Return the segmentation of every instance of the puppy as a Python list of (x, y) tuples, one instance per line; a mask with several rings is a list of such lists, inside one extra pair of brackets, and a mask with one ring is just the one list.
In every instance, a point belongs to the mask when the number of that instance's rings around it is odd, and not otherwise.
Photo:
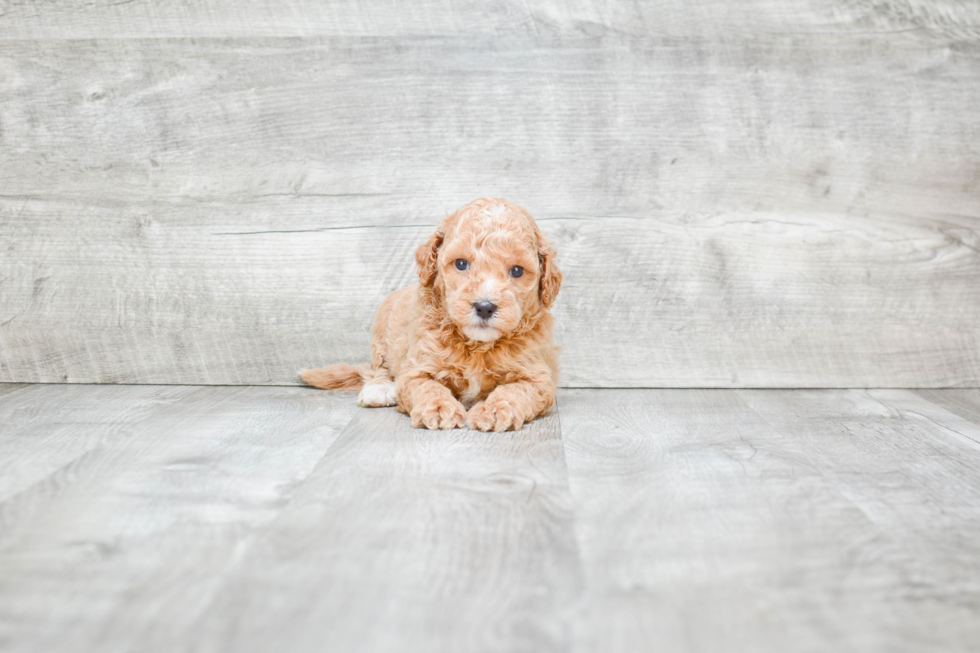
[(399, 411), (410, 415), (414, 428), (447, 429), (468, 426), (484, 431), (520, 430), (524, 423), (541, 415), (554, 404), (558, 374), (558, 349), (553, 342), (553, 318), (549, 311), (559, 291), (563, 275), (556, 266), (554, 249), (545, 239), (531, 216), (522, 208), (501, 199), (479, 198), (445, 218), (430, 238), (416, 250), (419, 283), (393, 292), (383, 302), (374, 321), (370, 364), (355, 366), (343, 364), (299, 372), (305, 382), (321, 389), (360, 389), (359, 404), (368, 407), (397, 405)]

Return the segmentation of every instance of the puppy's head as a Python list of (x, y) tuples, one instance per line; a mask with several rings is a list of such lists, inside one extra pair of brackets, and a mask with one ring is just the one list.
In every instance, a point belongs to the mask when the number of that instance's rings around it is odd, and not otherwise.
[(525, 210), (502, 199), (480, 198), (446, 218), (431, 237), (416, 252), (421, 285), (436, 290), (433, 295), (446, 315), (469, 340), (488, 342), (511, 334), (535, 320), (555, 301), (563, 277), (554, 262), (554, 251), (544, 238), (532, 218)]

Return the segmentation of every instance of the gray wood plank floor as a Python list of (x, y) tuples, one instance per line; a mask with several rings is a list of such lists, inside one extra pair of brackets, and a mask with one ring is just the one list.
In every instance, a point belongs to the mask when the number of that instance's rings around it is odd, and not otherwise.
[(517, 434), (418, 431), (392, 409), (358, 410), (352, 394), (283, 387), (0, 385), (0, 649), (7, 651), (644, 651), (964, 651), (980, 649), (980, 391), (970, 390), (562, 390), (557, 410)]

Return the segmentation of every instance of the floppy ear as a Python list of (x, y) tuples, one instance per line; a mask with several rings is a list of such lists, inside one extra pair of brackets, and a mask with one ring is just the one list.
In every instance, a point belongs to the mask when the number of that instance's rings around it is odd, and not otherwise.
[(546, 307), (550, 307), (556, 299), (564, 276), (555, 263), (555, 249), (549, 244), (539, 237), (539, 247), (538, 254), (541, 273), (539, 284), (539, 295), (541, 303)]
[(431, 287), (435, 280), (438, 268), (438, 249), (442, 245), (444, 237), (444, 233), (440, 228), (424, 243), (416, 250), (416, 259), (418, 267), (418, 275), (422, 286), (427, 287)]

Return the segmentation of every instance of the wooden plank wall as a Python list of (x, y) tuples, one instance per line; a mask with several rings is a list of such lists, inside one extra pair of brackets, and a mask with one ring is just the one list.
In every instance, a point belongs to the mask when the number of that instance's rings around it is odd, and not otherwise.
[(571, 2), (304, 3), (297, 0), (197, 0), (180, 3), (7, 0), (0, 19), (0, 382), (291, 384), (299, 367), (366, 359), (372, 314), (384, 294), (414, 279), (412, 252), (443, 214), (480, 195), (503, 196), (527, 207), (557, 243), (566, 279), (556, 310), (566, 386), (929, 387), (980, 386), (980, 11), (975, 3), (926, 0)]

